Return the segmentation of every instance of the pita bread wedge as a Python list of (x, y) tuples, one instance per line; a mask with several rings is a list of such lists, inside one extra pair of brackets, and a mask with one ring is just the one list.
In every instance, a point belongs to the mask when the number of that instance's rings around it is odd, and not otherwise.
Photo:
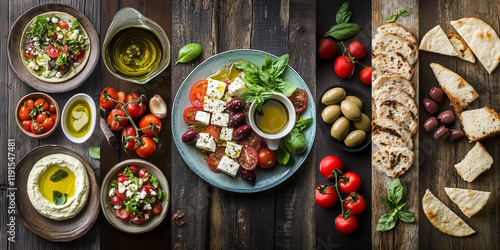
[(449, 235), (453, 236), (462, 237), (470, 235), (476, 232), (457, 215), (453, 212), (444, 204), (438, 199), (428, 190), (427, 190), (422, 200), (422, 204), (424, 212), (427, 217), (433, 226), (442, 232)]
[(466, 61), (468, 61), (472, 63), (475, 63), (475, 57), (472, 51), (468, 46), (466, 43), (459, 35), (455, 34), (448, 34), (447, 36), (452, 45), (460, 58)]
[(493, 72), (500, 62), (500, 39), (494, 29), (488, 23), (476, 18), (464, 18), (462, 19), (450, 22), (474, 53), (486, 69), (490, 75)]
[(393, 86), (401, 88), (401, 89), (411, 97), (414, 98), (415, 96), (415, 90), (412, 83), (406, 79), (398, 77), (387, 77), (383, 78), (380, 78), (376, 81), (372, 83), (372, 96), (375, 96), (378, 90), (385, 86)]
[(450, 188), (445, 187), (445, 190), (450, 199), (458, 206), (465, 215), (469, 218), (478, 212), (484, 207), (487, 202), (489, 198), (491, 193), (489, 192), (473, 190), (468, 189)]
[(493, 163), (493, 159), (484, 146), (480, 143), (476, 141), (476, 144), (466, 155), (462, 161), (454, 165), (457, 172), (465, 181), (470, 182), (474, 181), (477, 177), (489, 169), (490, 169)]
[(403, 26), (396, 23), (391, 23), (383, 25), (377, 28), (378, 33), (393, 33), (399, 35), (403, 37), (409, 41), (416, 47), (418, 46), (417, 40), (415, 36), (408, 29)]
[(400, 176), (406, 172), (412, 165), (414, 160), (414, 154), (410, 149), (404, 148), (390, 147), (392, 148), (380, 149), (374, 154), (372, 158), (372, 162), (374, 167), (385, 174), (390, 177), (396, 178)]
[(451, 56), (460, 56), (455, 50), (453, 46), (449, 40), (447, 36), (440, 26), (439, 24), (432, 29), (427, 32), (422, 39), (420, 44), (419, 49), (440, 54)]
[(387, 77), (400, 77), (404, 79), (411, 80), (413, 73), (413, 68), (404, 56), (396, 52), (382, 52), (372, 57), (372, 63), (373, 71), (372, 78), (373, 82), (375, 82), (382, 78)]
[(374, 56), (382, 52), (397, 52), (406, 58), (408, 62), (412, 65), (417, 61), (418, 55), (418, 48), (409, 41), (403, 37), (399, 35), (391, 33), (380, 33), (376, 34), (372, 41), (372, 49)]

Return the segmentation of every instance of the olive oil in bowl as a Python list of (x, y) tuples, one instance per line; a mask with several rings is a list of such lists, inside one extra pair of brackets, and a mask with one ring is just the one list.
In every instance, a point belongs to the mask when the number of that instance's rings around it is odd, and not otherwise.
[(263, 104), (261, 112), (255, 112), (254, 117), (257, 127), (263, 132), (269, 134), (276, 134), (283, 130), (287, 125), (289, 120), (289, 116), (288, 111), (285, 105), (281, 101), (274, 99), (267, 99)]
[(105, 60), (110, 70), (125, 78), (136, 80), (143, 80), (156, 70), (162, 59), (162, 45), (156, 34), (155, 34), (150, 30), (145, 28), (132, 26), (121, 30), (113, 35), (106, 49)]
[(69, 107), (68, 111), (69, 111), (65, 118), (65, 123), (68, 133), (72, 136), (76, 138), (80, 138), (86, 135), (89, 131), (91, 127), (93, 117), (92, 116), (89, 104), (85, 100), (81, 99), (76, 101)]

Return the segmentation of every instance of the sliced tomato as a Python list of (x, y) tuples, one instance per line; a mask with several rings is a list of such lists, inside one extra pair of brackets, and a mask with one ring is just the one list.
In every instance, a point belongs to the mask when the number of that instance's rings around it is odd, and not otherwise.
[(304, 112), (308, 105), (308, 96), (306, 92), (302, 89), (297, 88), (295, 92), (289, 97), (288, 96), (289, 99), (293, 104), (297, 114), (302, 114), (300, 113)]
[(143, 214), (141, 215), (132, 215), (130, 219), (130, 221), (131, 221), (135, 224), (140, 224), (144, 223), (145, 219), (145, 215)]
[(213, 136), (215, 140), (219, 140), (220, 136), (220, 129), (221, 131), (220, 127), (213, 125), (209, 125), (206, 129), (206, 131), (204, 132), (208, 133)]
[(60, 49), (53, 45), (54, 44), (49, 44), (46, 48), (46, 52), (49, 57), (54, 58), (58, 58), (58, 57), (60, 53)]
[(256, 150), (252, 147), (243, 147), (241, 154), (239, 158), (239, 163), (241, 167), (247, 170), (253, 170), (257, 166), (258, 160), (258, 154)]
[(131, 198), (125, 196), (125, 195), (122, 194), (118, 192), (118, 188), (116, 191), (116, 195), (121, 199), (128, 200)]
[(65, 29), (69, 27), (69, 24), (65, 22), (61, 22), (61, 21), (57, 23), (58, 25), (61, 29)]
[(191, 104), (195, 107), (203, 107), (204, 102), (204, 98), (206, 94), (206, 90), (205, 90), (201, 88), (195, 88), (193, 89), (192, 89), (189, 95), (189, 97)]
[(128, 221), (131, 214), (131, 213), (122, 208), (121, 208), (117, 210), (116, 211), (116, 216), (121, 219), (124, 220)]
[(33, 52), (34, 50), (25, 49), (23, 53), (26, 58), (29, 59), (33, 59), (34, 57)]
[(161, 204), (159, 203), (155, 203), (157, 204), (154, 204), (152, 208), (152, 212), (155, 214), (160, 214), (162, 212), (163, 208)]
[(245, 146), (253, 147), (256, 151), (259, 151), (261, 147), (262, 143), (261, 137), (259, 135), (252, 131), (252, 133), (248, 136), (240, 140), (239, 143), (240, 145)]
[(197, 82), (193, 85), (193, 86), (191, 90), (192, 92), (195, 89), (202, 89), (206, 91), (208, 85), (208, 81), (206, 80), (201, 80)]
[(70, 57), (73, 62), (81, 63), (85, 58), (85, 50), (80, 46), (78, 47), (79, 51), (80, 52), (73, 54), (71, 54)]
[(219, 170), (217, 168), (218, 165), (220, 160), (218, 159), (213, 155), (212, 155), (207, 158), (207, 164), (211, 170), (215, 172), (219, 172)]
[(183, 116), (185, 121), (188, 125), (192, 125), (196, 123), (195, 117), (197, 112), (204, 109), (197, 107), (189, 107), (185, 109), (184, 112)]
[(53, 42), (57, 42), (58, 34), (54, 32), (55, 33), (51, 36), (50, 37), (52, 41)]

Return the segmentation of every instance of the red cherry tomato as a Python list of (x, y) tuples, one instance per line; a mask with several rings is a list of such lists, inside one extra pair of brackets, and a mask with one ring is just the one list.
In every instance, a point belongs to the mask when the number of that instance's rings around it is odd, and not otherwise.
[(136, 172), (137, 171), (137, 167), (133, 165), (131, 166), (129, 166), (129, 168), (132, 172)]
[(356, 193), (354, 195), (352, 194), (348, 195), (344, 200), (343, 204), (345, 209), (350, 210), (353, 214), (357, 215), (362, 213), (365, 211), (366, 207), (366, 201), (360, 194)]
[[(155, 116), (151, 114), (147, 114), (140, 120), (139, 125), (140, 128), (144, 130), (141, 131), (146, 135), (151, 136), (158, 135), (161, 129), (162, 125), (160, 119)], [(148, 127), (153, 124), (154, 128), (153, 130), (149, 129), (143, 129)]]
[(350, 193), (358, 191), (361, 186), (361, 180), (358, 174), (357, 174), (353, 172), (348, 172), (346, 173), (340, 177), (339, 184), (340, 189), (345, 193), (350, 194)]
[(157, 215), (161, 213), (163, 209), (161, 204), (159, 203), (155, 203), (152, 208), (152, 210), (153, 214), (157, 214)]
[(116, 100), (117, 100), (117, 95), (116, 91), (112, 88), (111, 87), (107, 87), (103, 89), (103, 90), (100, 97), (100, 107), (106, 110), (107, 110), (116, 106), (117, 105), (114, 101), (107, 99), (105, 99), (105, 95), (110, 98)]
[(151, 138), (147, 137), (141, 137), (142, 145), (138, 147), (135, 151), (141, 158), (147, 158), (151, 156), (154, 152), (156, 149), (156, 145), (154, 141)]
[(55, 114), (56, 112), (55, 106), (52, 104), (49, 106), (49, 110), (50, 114)]
[(68, 23), (59, 21), (58, 23), (57, 23), (60, 28), (63, 29), (70, 27), (69, 26), (69, 24)]
[(49, 111), (49, 105), (45, 99), (41, 98), (40, 98), (36, 100), (35, 105), (37, 108), (42, 109), (44, 109), (40, 111)]
[(354, 233), (357, 229), (359, 224), (357, 219), (354, 215), (350, 214), (344, 221), (342, 214), (341, 214), (335, 218), (335, 227), (339, 233), (346, 235)]
[(145, 215), (143, 214), (141, 215), (131, 215), (130, 221), (131, 221), (135, 224), (140, 224), (144, 223), (145, 219)]
[(258, 163), (260, 167), (265, 168), (270, 168), (275, 165), (276, 159), (276, 152), (268, 148), (263, 148), (258, 151)]
[(36, 50), (32, 49), (25, 49), (23, 52), (23, 56), (24, 54), (25, 58), (29, 59), (33, 59), (34, 57), (34, 51)]
[(220, 134), (221, 128), (217, 126), (213, 125), (208, 125), (205, 131), (207, 133), (208, 133), (213, 136), (215, 140), (219, 140), (220, 136)]
[(122, 117), (126, 117), (126, 114), (120, 109), (113, 109), (109, 114), (107, 118), (108, 125), (110, 125), (112, 130), (116, 131), (120, 131), (124, 129), (128, 122), (128, 119), (126, 118), (119, 118)]
[(290, 96), (288, 97), (294, 106), (296, 112), (299, 116), (303, 111), (305, 111), (308, 105), (308, 96), (305, 90), (297, 88), (294, 93)]
[(217, 168), (217, 167), (219, 163), (221, 161), (214, 156), (212, 155), (207, 158), (207, 164), (212, 171), (215, 172), (220, 172)]
[(42, 128), (39, 123), (35, 120), (35, 122), (34, 120), (31, 128), (31, 132), (34, 134), (40, 134), (42, 132)]
[(196, 107), (203, 107), (204, 103), (204, 99), (206, 95), (206, 90), (205, 90), (201, 88), (193, 88), (190, 93), (189, 96), (190, 101), (193, 106)]
[(115, 197), (114, 195), (111, 199), (111, 203), (114, 205), (119, 206), (123, 205), (123, 200), (119, 198), (119, 197), (115, 195)]
[[(35, 108), (36, 106), (34, 101), (32, 100), (34, 99), (29, 99), (25, 102), (25, 106), (29, 107), (30, 108)], [(50, 105), (49, 110), (52, 114), (52, 111), (50, 111), (50, 107), (51, 108), (55, 105)], [(54, 108), (54, 113), (55, 111), (55, 106)]]
[[(140, 96), (134, 93), (130, 93), (132, 94), (127, 95), (125, 99), (125, 103), (128, 103), (125, 107), (127, 111), (132, 118), (138, 118), (142, 116), (145, 112), (146, 110), (146, 106), (144, 102), (143, 104), (142, 98), (140, 99), (139, 100)], [(128, 102), (133, 102), (135, 103), (130, 103)]]
[(261, 147), (262, 143), (261, 137), (253, 131), (252, 132), (249, 136), (248, 136), (239, 140), (238, 144), (244, 146), (248, 146), (252, 147), (257, 151), (259, 151)]
[(150, 188), (148, 186), (144, 185), (143, 185), (140, 190), (141, 194), (143, 191), (146, 192), (147, 195), (150, 195), (151, 193)]
[(247, 170), (253, 170), (257, 166), (258, 160), (258, 155), (256, 150), (252, 147), (243, 147), (239, 159), (239, 163), (241, 167)]
[(319, 41), (319, 42), (317, 46), (317, 54), (321, 59), (326, 60), (330, 60), (334, 58), (337, 54), (338, 48), (336, 42), (329, 38), (324, 38)]
[(341, 160), (337, 157), (332, 155), (330, 155), (323, 158), (320, 163), (320, 171), (323, 176), (327, 179), (334, 179), (335, 177), (333, 172), (335, 168), (341, 171), (343, 170), (343, 164)]
[(347, 50), (348, 53), (358, 61), (362, 59), (366, 56), (366, 47), (359, 41), (354, 41), (352, 42), (351, 42)]
[(130, 139), (124, 139), (127, 137), (134, 137), (137, 135), (136, 132), (135, 128), (132, 126), (126, 126), (122, 132), (123, 140), (124, 145), (123, 145), (126, 150), (131, 151), (135, 150), (137, 146), (136, 140), (132, 138)]
[(50, 131), (53, 127), (55, 122), (50, 116), (49, 118), (45, 119), (43, 123), (40, 123), (41, 128), (41, 132), (46, 132)]
[(41, 114), (38, 114), (36, 118), (37, 122), (42, 123), (46, 120), (45, 119), (49, 118), (49, 115), (43, 113), (39, 113)]
[(327, 185), (321, 185), (316, 187), (315, 194), (316, 203), (321, 207), (324, 208), (330, 208), (334, 206), (337, 202), (338, 200), (338, 196), (336, 192), (335, 188), (332, 187)]
[(31, 108), (26, 107), (28, 106), (22, 105), (20, 109), (19, 110), (19, 114), (18, 114), (21, 120), (27, 120), (31, 118), (30, 114), (31, 110)]
[(131, 214), (131, 213), (122, 208), (121, 208), (117, 210), (116, 211), (116, 217), (117, 217), (123, 220), (128, 221)]
[(360, 81), (365, 84), (367, 85), (371, 85), (372, 83), (372, 68), (371, 66), (363, 69), (360, 73)]
[(119, 183), (123, 183), (129, 179), (124, 175), (122, 175), (118, 177), (117, 180)]
[(146, 175), (147, 171), (145, 168), (143, 168), (139, 170), (138, 175), (141, 179), (142, 178)]
[(60, 53), (60, 49), (52, 44), (49, 44), (46, 48), (46, 54), (51, 58), (58, 58), (58, 57)]
[(24, 120), (22, 123), (25, 130), (29, 132), (31, 132), (31, 128), (33, 123), (33, 120)]
[(185, 109), (183, 115), (185, 121), (188, 125), (192, 125), (196, 123), (195, 116), (196, 116), (196, 112), (203, 110), (202, 108), (193, 107), (189, 107)]
[[(126, 95), (125, 93), (120, 91), (116, 93), (117, 97), (116, 101), (123, 103), (125, 102)], [(121, 108), (122, 106), (122, 104), (118, 103), (117, 102), (114, 108)]]
[(121, 199), (125, 200), (129, 200), (130, 198), (125, 196), (125, 195), (122, 194), (118, 192), (118, 188), (116, 191), (116, 195)]
[(353, 73), (354, 69), (354, 65), (350, 58), (347, 56), (340, 56), (335, 60), (334, 67), (336, 74), (341, 78), (346, 78), (350, 77)]

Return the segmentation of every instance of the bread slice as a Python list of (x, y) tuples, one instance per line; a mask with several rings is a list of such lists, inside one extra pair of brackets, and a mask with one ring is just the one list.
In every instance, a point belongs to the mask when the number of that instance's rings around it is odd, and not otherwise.
[(458, 57), (466, 61), (468, 61), (472, 63), (475, 63), (475, 57), (472, 51), (468, 46), (466, 43), (459, 35), (455, 34), (448, 34), (447, 36), (450, 42), (458, 54)]
[(470, 110), (465, 111), (458, 115), (461, 121), (464, 131), (468, 138), (470, 142), (479, 141), (491, 137), (495, 136), (500, 133), (500, 115), (493, 110), (486, 107), (478, 109)]
[(393, 76), (400, 77), (411, 81), (413, 74), (413, 68), (404, 56), (396, 52), (382, 52), (372, 57), (373, 77), (372, 75), (373, 82), (377, 81), (381, 78)]
[(409, 41), (416, 47), (418, 46), (417, 40), (413, 33), (403, 26), (396, 23), (388, 23), (390, 24), (383, 25), (377, 28), (377, 32), (380, 33), (393, 33), (399, 35), (403, 37)]
[(422, 39), (419, 48), (421, 50), (437, 53), (450, 56), (457, 56), (459, 55), (455, 50), (453, 46), (445, 33), (439, 24), (432, 29), (427, 32)]
[(442, 232), (446, 234), (454, 236), (461, 237), (467, 236), (475, 233), (476, 232), (457, 215), (438, 199), (427, 189), (422, 201), (423, 211), (433, 226)]
[(478, 95), (474, 88), (469, 84), (459, 75), (437, 63), (431, 63), (430, 66), (434, 72), (435, 76), (443, 90), (446, 94), (450, 100), (450, 104), (456, 112), (460, 112), (465, 109), (466, 106), (473, 101), (478, 97)]
[(388, 85), (381, 88), (373, 98), (375, 100), (376, 114), (376, 118), (385, 118), (394, 120), (402, 125), (413, 134), (417, 133), (418, 127), (418, 109), (417, 105), (414, 100), (399, 87), (391, 86)]
[(407, 149), (413, 150), (413, 141), (411, 137), (411, 133), (398, 123), (393, 120), (389, 119), (376, 119), (372, 121), (372, 142), (376, 145), (378, 149), (382, 149), (394, 147), (409, 148)]
[(482, 144), (476, 141), (476, 145), (469, 151), (461, 162), (454, 165), (457, 172), (465, 181), (470, 182), (474, 181), (477, 177), (490, 168), (493, 163), (493, 158), (489, 154)]
[(465, 215), (469, 218), (480, 211), (485, 205), (490, 197), (490, 192), (481, 191), (466, 189), (453, 188), (449, 188), (445, 187), (445, 190), (450, 199), (458, 206)]
[(400, 88), (412, 98), (415, 98), (415, 88), (414, 90), (413, 85), (409, 80), (399, 77), (386, 77), (378, 79), (374, 82), (372, 84), (372, 92), (373, 96), (375, 96), (378, 90), (383, 87), (386, 86), (395, 86)]
[(406, 148), (389, 147), (391, 148), (382, 149), (378, 150), (372, 157), (372, 163), (375, 168), (391, 177), (396, 178), (400, 176), (408, 170), (412, 166), (414, 159), (414, 152)]
[(403, 37), (393, 33), (380, 33), (376, 34), (372, 41), (372, 54), (376, 55), (382, 52), (397, 52), (406, 58), (408, 62), (412, 65), (417, 61), (418, 55), (418, 48), (409, 41)]

